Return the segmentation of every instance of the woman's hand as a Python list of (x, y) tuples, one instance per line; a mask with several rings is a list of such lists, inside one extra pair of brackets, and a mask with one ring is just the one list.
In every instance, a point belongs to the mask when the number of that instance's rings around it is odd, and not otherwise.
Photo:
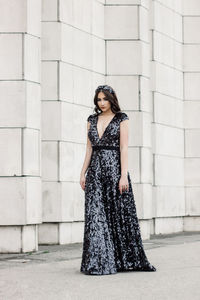
[(129, 190), (129, 186), (128, 179), (127, 175), (122, 175), (119, 182), (119, 187), (120, 193), (121, 195), (124, 191), (128, 191)]
[(80, 178), (80, 184), (82, 189), (85, 190), (85, 183), (86, 179), (84, 174), (81, 173)]

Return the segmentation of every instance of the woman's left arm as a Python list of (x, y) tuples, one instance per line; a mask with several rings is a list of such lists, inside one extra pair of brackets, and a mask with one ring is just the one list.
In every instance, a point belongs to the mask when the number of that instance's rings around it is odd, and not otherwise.
[(128, 121), (127, 119), (120, 122), (120, 152), (121, 170), (121, 176), (119, 184), (120, 193), (122, 193), (123, 190), (128, 190), (128, 176), (127, 178), (128, 172), (128, 145), (129, 127), (129, 119)]

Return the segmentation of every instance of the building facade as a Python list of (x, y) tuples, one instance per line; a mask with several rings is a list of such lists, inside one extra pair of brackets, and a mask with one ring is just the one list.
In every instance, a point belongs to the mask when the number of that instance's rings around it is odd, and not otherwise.
[(151, 234), (162, 234), (183, 231), (200, 231), (200, 62), (200, 37), (198, 28), (200, 27), (200, 2), (195, 0), (27, 0), (0, 0), (0, 181), (0, 252), (25, 252), (38, 250), (38, 244), (62, 244), (82, 242), (84, 225), (84, 193), (79, 184), (80, 174), (86, 150), (87, 118), (93, 111), (94, 91), (99, 84), (109, 84), (116, 90), (121, 109), (129, 115), (129, 170), (132, 180), (135, 199), (143, 239), (149, 238)]

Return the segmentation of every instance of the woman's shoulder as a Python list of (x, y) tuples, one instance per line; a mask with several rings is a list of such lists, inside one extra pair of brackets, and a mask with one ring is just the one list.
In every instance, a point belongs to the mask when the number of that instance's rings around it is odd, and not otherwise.
[(129, 116), (124, 112), (120, 111), (116, 113), (118, 114), (117, 115), (120, 121), (120, 122), (125, 120), (129, 120)]
[(97, 113), (92, 113), (94, 114), (90, 114), (87, 119), (88, 122), (91, 122), (97, 115)]

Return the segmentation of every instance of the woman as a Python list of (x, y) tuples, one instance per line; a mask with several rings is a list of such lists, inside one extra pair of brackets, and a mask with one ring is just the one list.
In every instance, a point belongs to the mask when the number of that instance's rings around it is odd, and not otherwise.
[[(85, 158), (80, 177), (80, 184), (85, 193), (85, 221), (82, 260), (80, 271), (88, 275), (99, 275), (114, 274), (120, 271), (156, 271), (155, 267), (149, 263), (144, 251), (132, 188), (130, 175), (128, 171), (128, 122), (129, 118), (126, 113), (121, 112), (115, 91), (109, 85), (98, 86), (95, 92), (94, 102), (96, 113), (89, 115), (87, 128), (88, 130), (87, 145), (87, 149)], [(87, 173), (85, 178), (86, 169)]]

